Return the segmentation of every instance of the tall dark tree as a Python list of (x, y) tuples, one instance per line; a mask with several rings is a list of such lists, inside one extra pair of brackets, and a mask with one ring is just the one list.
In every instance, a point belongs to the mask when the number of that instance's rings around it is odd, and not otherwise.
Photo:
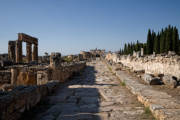
[(172, 33), (172, 50), (176, 52), (177, 54), (178, 50), (179, 42), (179, 38), (178, 31), (176, 27), (174, 27)]
[(167, 29), (166, 27), (165, 34), (166, 32), (165, 41), (165, 51), (167, 54), (168, 51), (172, 51), (172, 37), (171, 26), (169, 25)]
[(166, 35), (163, 29), (162, 30), (160, 36), (160, 53), (164, 53), (165, 51), (165, 37)]
[(127, 54), (127, 46), (125, 42), (124, 50), (124, 54)]
[(147, 54), (152, 54), (152, 49), (153, 51), (152, 45), (153, 47), (152, 36), (150, 28), (148, 31), (147, 41), (147, 45), (146, 50), (147, 48)]
[(151, 48), (151, 55), (153, 53), (154, 49), (153, 50), (154, 46), (156, 37), (156, 33), (153, 31), (152, 30), (152, 34), (151, 38), (152, 38), (151, 42), (151, 46), (152, 50)]
[(164, 29), (161, 30), (161, 32), (157, 34), (153, 31), (151, 32), (150, 28), (148, 31), (147, 40), (147, 42), (145, 43), (140, 43), (137, 39), (136, 43), (125, 44), (124, 47), (121, 52), (125, 54), (132, 54), (134, 50), (135, 51), (140, 51), (141, 48), (144, 48), (144, 54), (152, 54), (154, 50), (157, 53), (164, 53), (170, 51), (175, 51), (176, 53), (180, 53), (180, 42), (178, 30), (177, 28), (170, 25)]
[(145, 43), (143, 44), (144, 54), (147, 54), (147, 44)]
[(131, 52), (131, 47), (129, 43), (128, 44), (128, 50), (127, 54), (130, 54)]
[(154, 42), (154, 51), (153, 49), (154, 52), (159, 54), (160, 52), (160, 37), (159, 32), (156, 37), (155, 35)]

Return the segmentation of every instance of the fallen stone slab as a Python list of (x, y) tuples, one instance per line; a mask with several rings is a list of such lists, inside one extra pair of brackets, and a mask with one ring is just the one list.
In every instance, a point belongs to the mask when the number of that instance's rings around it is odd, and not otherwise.
[(165, 85), (170, 88), (174, 88), (177, 87), (178, 83), (177, 80), (178, 79), (170, 75), (166, 75), (162, 77), (162, 80)]
[(142, 78), (143, 78), (144, 82), (150, 85), (161, 85), (162, 83), (160, 79), (161, 78), (155, 77), (154, 77), (150, 74), (144, 74)]

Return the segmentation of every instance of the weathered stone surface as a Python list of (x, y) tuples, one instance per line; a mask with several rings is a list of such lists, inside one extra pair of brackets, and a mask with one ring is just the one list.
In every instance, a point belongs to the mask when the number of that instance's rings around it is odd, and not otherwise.
[(61, 54), (57, 52), (55, 53), (51, 53), (50, 60), (50, 67), (53, 68), (60, 68), (61, 64)]
[(30, 43), (26, 43), (26, 62), (29, 63), (32, 61), (32, 44)]
[[(125, 71), (114, 71), (116, 74), (120, 79), (121, 80), (126, 83), (126, 87), (134, 94), (136, 95), (139, 101), (143, 103), (146, 107), (149, 107), (154, 116), (158, 119), (163, 120), (177, 120), (179, 119), (179, 115), (178, 114), (180, 110), (180, 105), (178, 101), (171, 96), (164, 92), (159, 91), (155, 90), (150, 86), (145, 85), (139, 82), (136, 77), (134, 77), (129, 74)], [(174, 85), (174, 81), (172, 84)], [(168, 76), (167, 78), (169, 78)]]
[[(37, 86), (32, 86), (26, 87), (20, 86), (7, 93), (3, 95), (0, 95), (0, 119), (3, 120), (15, 120), (19, 119), (22, 114), (25, 110), (28, 110), (33, 107), (45, 96), (53, 91), (58, 85), (58, 83), (56, 82), (51, 82), (45, 85)], [(47, 90), (49, 91), (46, 91)]]
[(166, 75), (162, 77), (162, 80), (165, 85), (171, 88), (174, 88), (178, 85), (177, 78), (174, 77), (170, 75)]
[(16, 43), (16, 63), (22, 63), (22, 42), (17, 40)]
[[(95, 61), (86, 64), (88, 65), (82, 75), (74, 77), (71, 81), (63, 84), (57, 91), (53, 96), (49, 96), (45, 104), (44, 108), (41, 107), (40, 109), (47, 109), (41, 113), (31, 117), (36, 120), (43, 119), (47, 119), (53, 117), (57, 120), (101, 120), (99, 119), (106, 120), (117, 120), (121, 119), (126, 120), (141, 120), (141, 116), (143, 116), (144, 112), (144, 107), (140, 104), (135, 96), (131, 94), (125, 86), (121, 86), (118, 78), (112, 73), (111, 73), (106, 65), (99, 61)], [(146, 120), (150, 120), (153, 118), (150, 114), (147, 118), (146, 116), (142, 119)], [(102, 92), (106, 99), (98, 92)], [(48, 108), (46, 108), (46, 105), (51, 106)]]
[(134, 71), (143, 70), (146, 72), (144, 73), (153, 74), (159, 74), (170, 75), (174, 76), (178, 78), (180, 78), (180, 61), (179, 63), (180, 57), (176, 55), (163, 56), (159, 55), (158, 55), (154, 57), (150, 56), (141, 57), (137, 58), (130, 56), (119, 56), (114, 53), (112, 54), (107, 54), (106, 59), (106, 60), (111, 61), (113, 61), (115, 63), (120, 63), (129, 68), (133, 70)]
[(24, 42), (31, 43), (29, 44), (34, 44), (38, 45), (38, 39), (29, 35), (28, 35), (24, 33), (18, 33), (18, 40)]
[(148, 74), (144, 74), (143, 77), (144, 82), (150, 85), (160, 85), (161, 83), (160, 78), (156, 77), (151, 76), (153, 75)]
[[(22, 33), (18, 33), (18, 40), (14, 41), (9, 41), (8, 46), (8, 59), (12, 61), (12, 62), (21, 63), (23, 62), (22, 46), (22, 42), (26, 42), (26, 61), (27, 63), (31, 63), (32, 61), (38, 63), (38, 39), (34, 37), (32, 37), (26, 34)], [(32, 52), (32, 43), (34, 46), (33, 51), (33, 55)]]
[[(60, 67), (56, 66), (55, 68), (50, 67), (50, 69), (39, 70), (37, 73), (37, 83), (39, 84), (43, 84), (47, 82), (48, 81), (54, 80), (58, 80), (60, 82), (64, 82), (66, 81), (75, 74), (77, 74), (83, 70), (85, 68), (86, 64), (85, 62), (78, 62), (70, 64), (59, 66)], [(58, 65), (61, 65), (59, 62)]]
[[(45, 84), (49, 81), (53, 80), (57, 80), (60, 82), (64, 82), (68, 80), (68, 79), (74, 75), (79, 73), (85, 68), (86, 64), (85, 62), (81, 61), (82, 62), (77, 62), (66, 64), (62, 64), (62, 66), (56, 66), (56, 68), (52, 68), (47, 66), (31, 66), (33, 67), (25, 66), (20, 66), (12, 67), (11, 70), (10, 76), (6, 79), (3, 77), (5, 84), (5, 80), (6, 80), (11, 77), (11, 84), (16, 85), (38, 85)], [(1, 79), (1, 71), (0, 73), (0, 81)], [(3, 73), (2, 76), (4, 75)]]
[(33, 48), (32, 61), (38, 62), (38, 45), (34, 44)]
[(16, 41), (9, 41), (8, 44), (8, 59), (13, 62), (15, 62), (16, 58), (15, 51)]

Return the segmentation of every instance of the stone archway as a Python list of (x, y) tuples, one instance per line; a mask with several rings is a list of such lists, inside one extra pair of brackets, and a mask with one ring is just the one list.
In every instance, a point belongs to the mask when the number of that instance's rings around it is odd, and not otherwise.
[[(22, 57), (23, 59), (22, 52), (22, 42), (26, 42), (26, 62), (29, 63), (32, 61), (38, 62), (38, 39), (36, 38), (23, 33), (18, 33), (18, 40), (14, 41), (9, 41), (9, 51), (8, 49), (9, 59), (12, 60), (12, 61), (17, 63), (21, 63), (23, 62)], [(33, 52), (32, 49), (32, 44), (33, 46)]]

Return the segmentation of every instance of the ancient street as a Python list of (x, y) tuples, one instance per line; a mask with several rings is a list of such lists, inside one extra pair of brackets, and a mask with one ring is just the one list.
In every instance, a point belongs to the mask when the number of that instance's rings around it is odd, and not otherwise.
[(136, 96), (132, 95), (126, 87), (125, 83), (120, 82), (120, 81), (112, 72), (110, 68), (102, 61), (94, 61), (89, 63), (88, 62), (86, 68), (81, 74), (76, 76), (72, 78), (72, 80), (64, 84), (57, 89), (55, 94), (49, 96), (42, 102), (32, 111), (25, 114), (24, 116), (27, 120), (27, 118), (35, 120), (150, 120), (154, 119), (150, 112), (138, 101)]

